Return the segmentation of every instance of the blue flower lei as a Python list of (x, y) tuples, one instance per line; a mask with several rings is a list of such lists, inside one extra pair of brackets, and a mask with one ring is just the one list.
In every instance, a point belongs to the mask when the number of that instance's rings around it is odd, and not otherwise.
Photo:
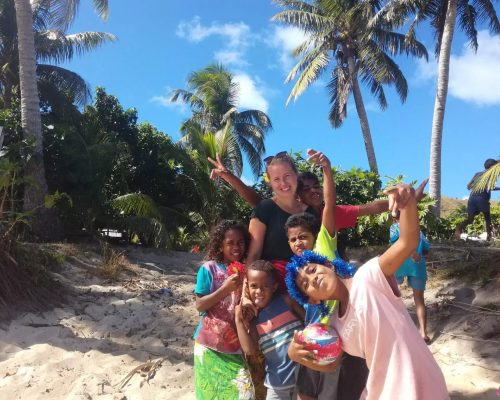
[[(299, 269), (310, 263), (325, 265), (330, 261), (333, 266), (336, 274), (341, 278), (349, 278), (353, 276), (356, 271), (355, 267), (352, 265), (339, 258), (329, 261), (328, 258), (306, 249), (301, 256), (293, 255), (286, 267), (286, 273), (285, 282), (290, 296), (302, 306), (308, 303), (308, 297), (300, 291), (295, 282), (298, 274)], [(319, 305), (311, 305), (312, 306), (318, 307), (322, 316), (328, 315), (329, 310), (323, 301)]]

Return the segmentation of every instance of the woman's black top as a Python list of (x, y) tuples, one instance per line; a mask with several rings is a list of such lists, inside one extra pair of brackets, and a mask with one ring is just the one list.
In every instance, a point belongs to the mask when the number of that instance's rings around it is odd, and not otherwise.
[[(263, 245), (261, 259), (270, 261), (275, 260), (289, 260), (293, 254), (288, 243), (287, 234), (285, 231), (285, 224), (288, 218), (292, 215), (284, 211), (271, 199), (266, 199), (259, 203), (252, 213), (251, 218), (256, 218), (267, 227)], [(308, 207), (305, 212), (310, 213), (317, 217), (316, 213), (312, 207)]]

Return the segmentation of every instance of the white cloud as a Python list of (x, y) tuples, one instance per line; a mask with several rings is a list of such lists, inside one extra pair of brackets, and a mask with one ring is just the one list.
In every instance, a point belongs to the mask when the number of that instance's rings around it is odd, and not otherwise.
[(239, 94), (238, 99), (238, 107), (246, 109), (256, 109), (267, 113), (269, 108), (269, 103), (264, 96), (264, 89), (261, 83), (257, 78), (254, 80), (248, 75), (244, 73), (238, 73), (234, 75), (234, 80), (238, 85)]
[(422, 82), (430, 80), (434, 80), (437, 76), (437, 64), (434, 58), (430, 58), (429, 61), (425, 61), (425, 59), (417, 59), (417, 65), (414, 79), (418, 82)]
[(160, 95), (154, 96), (150, 99), (150, 103), (151, 102), (166, 108), (172, 109), (178, 112), (183, 115), (188, 114), (189, 110), (188, 106), (184, 103), (180, 102), (171, 102), (171, 95), (172, 89), (168, 85), (165, 89), (165, 95)]
[(214, 56), (216, 60), (225, 65), (233, 64), (239, 66), (245, 66), (249, 63), (245, 61), (243, 52), (241, 51), (222, 50), (215, 53)]
[(293, 27), (283, 27), (279, 26), (274, 28), (274, 31), (268, 43), (272, 47), (277, 48), (279, 52), (279, 62), (283, 70), (288, 73), (295, 63), (291, 52), (299, 45), (302, 44), (307, 37), (303, 30)]
[(202, 25), (201, 20), (199, 16), (195, 16), (192, 20), (188, 22), (182, 21), (177, 25), (176, 35), (191, 42), (198, 43), (212, 36), (218, 36), (223, 38), (225, 42), (222, 50), (216, 52), (214, 56), (216, 60), (226, 64), (232, 64), (241, 66), (248, 64), (244, 59), (244, 54), (251, 41), (252, 37), (249, 26), (242, 22), (236, 23), (227, 23), (221, 24), (213, 21), (210, 25)]
[[(451, 56), (450, 65), (450, 70), (449, 91), (450, 95), (456, 98), (479, 105), (492, 105), (500, 103), (500, 64), (500, 36), (490, 36), (487, 31), (480, 31), (478, 34), (478, 40), (479, 46), (476, 54), (467, 44), (464, 45), (460, 54)], [(417, 68), (417, 76), (419, 80), (426, 80), (435, 79), (437, 75), (437, 64), (433, 62), (429, 63), (419, 62)]]

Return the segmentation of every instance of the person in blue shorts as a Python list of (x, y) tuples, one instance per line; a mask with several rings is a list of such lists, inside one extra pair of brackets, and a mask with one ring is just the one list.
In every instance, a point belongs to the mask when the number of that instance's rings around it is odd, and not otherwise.
[[(426, 343), (431, 342), (426, 332), (427, 317), (424, 296), (424, 292), (427, 279), (427, 275), (425, 255), (427, 254), (430, 247), (430, 243), (422, 232), (420, 232), (419, 243), (418, 247), (413, 253), (401, 266), (394, 274), (398, 284), (403, 284), (405, 276), (407, 279), (407, 283), (413, 290), (414, 299), (420, 334)], [(393, 220), (393, 224), (390, 228), (390, 243), (393, 244), (399, 239), (399, 214)]]
[[(469, 197), (467, 208), (468, 218), (455, 229), (455, 238), (460, 239), (461, 232), (471, 223), (472, 223), (476, 215), (483, 213), (485, 221), (487, 236), (487, 240), (490, 241), (492, 236), (492, 228), (490, 212), (490, 206), (491, 190), (486, 189), (479, 192), (472, 192)], [(487, 159), (484, 164), (485, 170), (480, 172), (476, 173), (467, 186), (467, 190), (471, 190), (474, 184), (487, 170), (496, 165), (498, 161), (491, 159)], [(492, 190), (500, 190), (500, 187), (496, 187)]]

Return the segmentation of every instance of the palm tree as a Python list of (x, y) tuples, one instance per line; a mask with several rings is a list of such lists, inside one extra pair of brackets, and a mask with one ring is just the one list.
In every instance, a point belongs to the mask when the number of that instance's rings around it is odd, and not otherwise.
[(362, 1), (356, 0), (315, 0), (310, 3), (298, 0), (273, 0), (285, 10), (273, 16), (274, 20), (302, 29), (308, 37), (294, 52), (294, 56), (301, 58), (286, 78), (287, 83), (297, 78), (287, 101), (287, 105), (293, 97), (295, 101), (328, 67), (333, 60), (334, 65), (328, 85), (331, 107), (329, 113), (329, 120), (334, 128), (340, 127), (347, 116), (347, 104), (349, 96), (353, 94), (357, 113), (359, 118), (370, 169), (378, 175), (378, 168), (368, 120), (360, 88), (359, 78), (376, 98), (381, 109), (388, 107), (383, 85), (393, 85), (402, 102), (406, 100), (408, 89), (407, 82), (401, 71), (390, 55), (404, 53), (427, 58), (426, 48), (414, 38), (392, 31), (391, 24), (383, 22), (372, 24), (372, 18), (379, 8), (379, 0)]
[[(91, 96), (89, 86), (80, 75), (59, 66), (43, 63), (45, 62), (60, 63), (69, 61), (76, 55), (81, 55), (88, 51), (92, 50), (108, 41), (113, 41), (117, 38), (111, 34), (100, 32), (85, 32), (68, 35), (56, 24), (56, 15), (45, 8), (47, 0), (36, 3), (32, 8), (33, 12), (33, 28), (35, 36), (35, 48), (37, 63), (38, 90), (42, 99), (49, 102), (53, 107), (63, 93), (78, 105), (84, 105)], [(10, 108), (13, 88), (19, 86), (19, 64), (17, 42), (17, 30), (14, 0), (0, 0), (0, 63), (3, 72), (0, 76), (0, 95), (3, 100), (3, 108)]]
[(265, 151), (264, 139), (267, 133), (273, 127), (267, 113), (257, 110), (238, 111), (237, 104), (239, 95), (238, 86), (230, 72), (221, 65), (213, 64), (201, 70), (191, 73), (188, 79), (188, 90), (178, 89), (172, 92), (171, 102), (181, 101), (190, 105), (192, 112), (192, 117), (182, 125), (181, 132), (187, 137), (186, 141), (189, 141), (189, 130), (196, 126), (204, 132), (209, 132), (216, 134), (220, 131), (227, 130), (233, 137), (236, 145), (231, 147), (232, 153), (230, 157), (233, 161), (233, 171), (236, 175), (240, 175), (242, 170), (242, 152), (246, 154), (252, 171), (256, 177), (260, 174), (262, 166), (261, 158)]
[[(25, 138), (34, 140), (34, 149), (33, 154), (25, 169), (25, 174), (33, 177), (38, 187), (26, 185), (23, 206), (26, 211), (35, 211), (37, 215), (32, 226), (33, 232), (43, 238), (49, 239), (57, 235), (55, 227), (55, 214), (42, 206), (48, 190), (45, 176), (40, 109), (40, 103), (37, 88), (35, 38), (33, 26), (33, 12), (31, 7), (30, 0), (15, 0), (15, 5), (17, 29), (18, 33), (19, 73), (21, 96), (21, 104), (22, 126)], [(44, 2), (46, 11), (53, 10), (60, 27), (68, 27), (75, 15), (79, 4), (79, 0), (58, 0), (51, 2)], [(108, 0), (94, 0), (94, 5), (102, 17), (107, 18)]]
[(433, 117), (430, 154), (430, 179), (429, 196), (437, 201), (433, 209), (435, 215), (440, 216), (441, 190), (441, 155), (444, 118), (448, 88), (450, 64), (451, 47), (457, 19), (460, 27), (467, 37), (472, 48), (476, 51), (478, 47), (477, 34), (477, 23), (486, 23), (491, 33), (500, 34), (500, 24), (493, 3), (489, 0), (472, 1), (466, 0), (399, 0), (389, 2), (380, 12), (381, 16), (399, 25), (404, 25), (409, 15), (415, 14), (409, 29), (409, 35), (413, 35), (417, 25), (425, 19), (429, 19), (436, 38), (435, 53), (438, 60), (438, 69), (437, 86)]

